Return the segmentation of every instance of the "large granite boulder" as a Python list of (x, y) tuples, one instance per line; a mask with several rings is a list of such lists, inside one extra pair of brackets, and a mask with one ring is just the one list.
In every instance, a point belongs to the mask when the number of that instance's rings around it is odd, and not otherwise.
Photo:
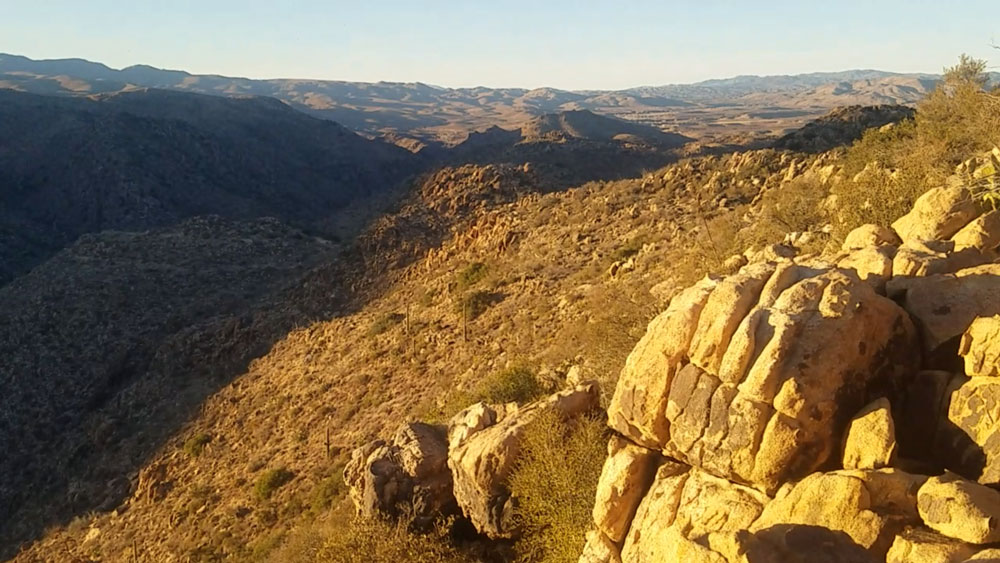
[(452, 477), (447, 465), (448, 451), (444, 428), (421, 423), (410, 423), (401, 427), (390, 441), (377, 440), (355, 449), (344, 471), (344, 479), (349, 488), (349, 494), (359, 514), (367, 517), (408, 515), (417, 527), (426, 526), (439, 516), (456, 513), (456, 506), (452, 490)]
[(724, 563), (728, 560), (718, 549), (725, 551), (735, 542), (730, 536), (748, 528), (760, 515), (769, 499), (766, 495), (752, 488), (736, 484), (682, 464), (667, 462), (659, 468), (654, 483), (638, 508), (621, 553), (623, 563), (682, 561), (716, 561)]
[(1000, 315), (993, 316), (976, 318), (962, 336), (958, 352), (964, 359), (966, 376), (1000, 376)]
[(844, 440), (843, 467), (847, 469), (879, 469), (891, 466), (895, 460), (897, 445), (895, 437), (895, 426), (891, 412), (891, 406), (887, 398), (881, 398), (867, 406), (853, 418), (848, 427)]
[(896, 536), (905, 526), (920, 524), (920, 518), (917, 509), (917, 491), (926, 478), (892, 469), (884, 469), (873, 471), (840, 470), (828, 473), (815, 473), (794, 484), (789, 484), (782, 488), (750, 528), (750, 532), (758, 532), (777, 526), (812, 526), (845, 533), (858, 545), (880, 558), (884, 558)]
[(512, 499), (507, 483), (517, 461), (523, 435), (544, 412), (553, 413), (566, 420), (594, 411), (599, 406), (599, 393), (596, 383), (589, 383), (556, 394), (500, 417), (482, 404), (475, 405), (455, 416), (448, 433), (452, 440), (448, 454), (447, 465), (451, 469), (455, 499), (464, 514), (480, 532), (492, 538), (509, 538), (516, 535), (513, 519), (517, 499)]
[(911, 370), (918, 359), (911, 352), (915, 334), (905, 312), (849, 271), (786, 263), (752, 265), (721, 281), (706, 281), (681, 294), (669, 310), (651, 323), (649, 331), (629, 357), (609, 409), (609, 425), (637, 443), (662, 449), (667, 455), (726, 478), (774, 492), (783, 482), (800, 478), (822, 466), (840, 448), (841, 434), (849, 419), (871, 398), (873, 390), (886, 387), (897, 374)]
[(1000, 315), (1000, 264), (984, 264), (952, 273), (912, 278), (896, 278), (887, 283), (887, 293), (898, 301), (912, 318), (920, 330), (925, 352), (931, 354), (944, 344), (963, 335), (976, 318)]
[(980, 215), (982, 208), (971, 192), (965, 187), (940, 187), (929, 190), (917, 199), (912, 210), (906, 215), (895, 221), (892, 226), (904, 243), (912, 241), (945, 240), (955, 235), (964, 227)]
[(929, 527), (946, 536), (974, 544), (987, 544), (1000, 542), (1000, 492), (952, 474), (947, 474), (942, 476), (929, 478), (920, 488), (918, 494), (918, 504), (920, 516)]
[(953, 539), (923, 528), (912, 528), (903, 531), (894, 541), (886, 557), (886, 563), (961, 563), (978, 551), (975, 546)]

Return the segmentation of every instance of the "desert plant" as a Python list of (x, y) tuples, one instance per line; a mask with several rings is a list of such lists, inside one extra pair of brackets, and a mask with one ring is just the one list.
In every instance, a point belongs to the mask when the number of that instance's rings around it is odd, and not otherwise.
[(1000, 112), (996, 111), (1000, 94), (983, 90), (986, 79), (984, 73), (985, 63), (963, 55), (956, 66), (946, 69), (944, 79), (931, 95), (919, 104), (914, 118), (891, 127), (870, 130), (849, 150), (844, 160), (844, 170), (850, 181), (842, 182), (834, 188), (833, 193), (836, 197), (837, 219), (834, 223), (836, 238), (840, 239), (852, 229), (865, 223), (887, 225), (910, 209), (915, 199), (932, 187), (944, 184), (957, 165), (970, 156), (990, 149), (996, 142), (996, 131), (1000, 129)]
[(496, 297), (493, 293), (483, 290), (476, 290), (467, 292), (459, 296), (455, 304), (456, 312), (467, 320), (474, 320), (482, 314), (496, 301)]
[(211, 442), (211, 436), (205, 433), (197, 433), (184, 442), (183, 451), (192, 457), (198, 457), (203, 451), (206, 445)]
[(369, 328), (368, 335), (372, 337), (385, 333), (389, 329), (405, 320), (405, 315), (400, 313), (392, 312), (380, 315)]
[(515, 546), (523, 562), (569, 563), (576, 562), (583, 547), (585, 533), (590, 525), (593, 500), (606, 452), (606, 433), (604, 423), (598, 418), (585, 417), (568, 423), (555, 413), (546, 411), (524, 434), (521, 444), (521, 454), (510, 481), (510, 490), (518, 500), (516, 519), (523, 536)]
[(317, 514), (330, 508), (335, 500), (344, 494), (346, 489), (342, 474), (343, 468), (342, 464), (335, 467), (331, 476), (326, 478), (321, 481), (314, 487), (310, 506), (313, 512)]
[(286, 468), (282, 467), (280, 468), (272, 469), (265, 472), (257, 479), (255, 486), (255, 496), (260, 500), (265, 500), (271, 497), (275, 491), (289, 482), (294, 478), (294, 474)]
[(342, 517), (329, 523), (312, 541), (302, 540), (298, 542), (304, 549), (288, 558), (274, 559), (274, 561), (328, 563), (395, 563), (407, 561), (434, 563), (461, 563), (471, 559), (450, 543), (448, 535), (448, 523), (442, 522), (427, 534), (412, 533), (402, 519), (393, 522), (377, 519), (357, 519), (346, 521)]
[(462, 292), (482, 281), (488, 275), (488, 268), (486, 264), (482, 262), (473, 262), (457, 273), (455, 281), (455, 288), (457, 292)]
[(506, 403), (511, 402), (524, 403), (537, 398), (545, 392), (533, 371), (523, 366), (515, 366), (496, 373), (482, 381), (474, 394), (477, 401), (484, 401), (490, 403)]

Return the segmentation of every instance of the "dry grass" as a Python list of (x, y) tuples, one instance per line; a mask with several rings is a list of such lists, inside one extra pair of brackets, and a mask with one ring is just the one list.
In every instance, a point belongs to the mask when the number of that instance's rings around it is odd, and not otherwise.
[(516, 518), (523, 534), (515, 546), (521, 562), (570, 563), (576, 562), (582, 549), (585, 534), (591, 522), (591, 511), (598, 481), (605, 456), (606, 432), (603, 420), (595, 418), (584, 418), (569, 424), (553, 413), (548, 413), (525, 433), (521, 455), (510, 482), (510, 490), (519, 501)]

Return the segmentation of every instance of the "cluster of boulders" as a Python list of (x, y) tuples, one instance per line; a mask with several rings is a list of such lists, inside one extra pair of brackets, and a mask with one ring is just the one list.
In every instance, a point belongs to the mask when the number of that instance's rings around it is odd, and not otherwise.
[(481, 402), (470, 406), (453, 417), (447, 425), (436, 426), (420, 423), (409, 423), (403, 426), (390, 441), (377, 440), (354, 450), (343, 474), (358, 513), (366, 518), (384, 516), (407, 519), (414, 529), (425, 528), (439, 517), (462, 513), (480, 533), (494, 539), (505, 539), (518, 535), (513, 517), (517, 502), (509, 490), (508, 481), (517, 461), (525, 431), (549, 419), (545, 414), (555, 414), (566, 422), (599, 409), (599, 395), (596, 383), (582, 383), (574, 387), (525, 406), (514, 404), (489, 405)]
[(707, 278), (675, 296), (666, 311), (655, 318), (627, 360), (607, 412), (612, 436), (593, 508), (594, 528), (588, 535), (580, 563), (645, 562), (758, 563), (840, 561), (908, 563), (1000, 561), (1000, 407), (1000, 307), (1000, 213), (987, 210), (969, 189), (954, 185), (929, 191), (891, 229), (869, 225), (852, 232), (836, 256), (779, 256), (747, 265), (728, 278)]

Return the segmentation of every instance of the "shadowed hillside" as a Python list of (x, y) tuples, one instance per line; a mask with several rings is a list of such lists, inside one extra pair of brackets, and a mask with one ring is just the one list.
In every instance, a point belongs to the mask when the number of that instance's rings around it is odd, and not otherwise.
[(332, 213), (355, 199), (386, 192), (419, 167), (420, 159), (398, 147), (365, 139), (334, 123), (309, 117), (269, 98), (227, 98), (152, 90), (85, 98), (48, 97), (0, 90), (0, 284), (38, 263), (80, 235), (108, 229), (139, 230), (168, 225), (196, 215), (214, 214), (243, 219), (272, 216), (328, 234), (336, 233)]

